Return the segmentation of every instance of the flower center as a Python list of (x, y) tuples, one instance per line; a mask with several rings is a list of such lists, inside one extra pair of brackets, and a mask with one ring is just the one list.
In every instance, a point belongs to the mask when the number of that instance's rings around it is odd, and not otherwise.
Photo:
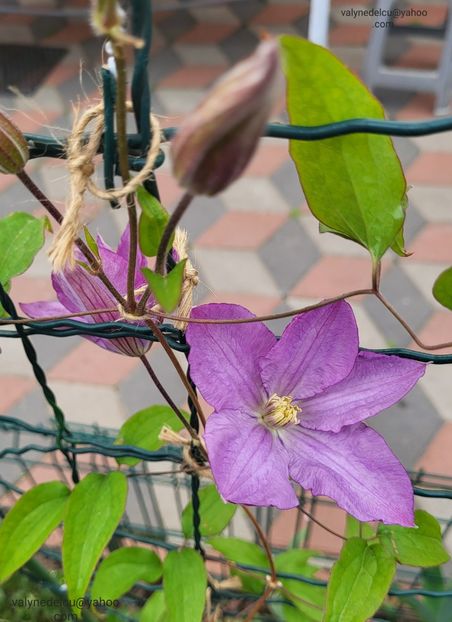
[(299, 422), (298, 414), (302, 409), (293, 403), (293, 397), (289, 396), (279, 396), (276, 394), (272, 394), (266, 405), (262, 419), (263, 423), (269, 427), (274, 428), (284, 427), (290, 424), (298, 424)]

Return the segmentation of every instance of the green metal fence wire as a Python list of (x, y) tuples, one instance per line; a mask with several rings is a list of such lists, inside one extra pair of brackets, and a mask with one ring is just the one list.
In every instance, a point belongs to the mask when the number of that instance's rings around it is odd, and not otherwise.
[[(60, 451), (68, 464), (73, 483), (79, 482), (81, 465), (76, 458), (82, 455), (98, 456), (103, 459), (133, 457), (143, 461), (143, 473), (138, 476), (146, 480), (155, 511), (159, 512), (153, 484), (157, 477), (147, 470), (148, 463), (165, 462), (180, 465), (182, 461), (180, 449), (168, 446), (152, 453), (136, 447), (115, 445), (113, 435), (97, 434), (95, 430), (81, 432), (69, 429), (54, 394), (48, 385), (45, 373), (40, 365), (30, 336), (37, 335), (59, 338), (74, 336), (92, 336), (110, 339), (133, 336), (155, 341), (155, 337), (149, 329), (122, 322), (93, 323), (89, 324), (69, 319), (51, 321), (30, 321), (0, 330), (0, 337), (20, 339), (37, 381), (54, 415), (55, 427), (34, 426), (11, 417), (0, 416), (0, 431), (17, 434), (14, 443), (0, 450), (0, 460), (11, 461), (22, 466), (27, 474), (33, 463), (29, 456), (54, 455)], [(129, 165), (132, 172), (143, 168), (151, 135), (150, 122), (151, 96), (148, 79), (148, 63), (152, 34), (152, 3), (148, 0), (132, 0), (131, 28), (134, 35), (143, 38), (146, 45), (135, 53), (132, 87), (132, 101), (138, 133), (128, 135)], [(401, 122), (371, 119), (351, 119), (326, 125), (311, 127), (274, 123), (267, 126), (264, 136), (289, 140), (318, 140), (357, 133), (365, 133), (398, 136), (422, 136), (452, 130), (452, 117), (417, 122)], [(98, 150), (103, 155), (105, 188), (112, 188), (117, 170), (116, 141), (114, 130), (114, 111), (115, 85), (113, 76), (105, 67), (102, 72), (105, 125), (104, 138)], [(33, 134), (26, 134), (32, 159), (45, 157), (65, 159), (66, 141)], [(198, 477), (180, 474), (168, 478), (168, 483), (178, 495), (182, 478), (185, 486), (190, 488), (194, 511), (195, 546), (202, 552), (198, 493), (200, 484)], [(414, 492), (419, 498), (452, 499), (452, 483), (445, 477), (441, 485), (425, 483), (422, 474), (413, 474)], [(158, 537), (151, 537), (145, 530), (130, 526), (126, 521), (114, 535), (170, 549), (177, 545), (169, 542), (164, 528)], [(452, 355), (434, 354), (401, 348), (386, 348), (371, 351), (438, 364), (452, 364)], [(389, 595), (402, 597), (411, 595), (435, 598), (452, 598), (452, 590), (442, 591), (425, 590), (416, 583), (411, 589), (393, 585)], [(188, 348), (183, 333), (170, 324), (164, 324), (160, 327), (171, 349), (187, 354)], [(0, 302), (9, 317), (1, 319), (0, 326), (19, 318), (13, 302), (0, 284)], [(325, 581), (294, 575), (280, 574), (281, 578), (303, 581), (312, 585), (326, 585)], [(18, 494), (22, 492), (20, 487), (2, 477), (0, 485), (7, 492)], [(233, 599), (255, 598), (255, 596), (223, 591), (214, 598)], [(159, 197), (155, 174), (144, 184), (154, 196)], [(19, 443), (20, 433), (38, 437), (41, 442)], [(137, 493), (143, 517), (149, 515), (144, 498)], [(178, 128), (165, 128), (163, 132), (164, 140), (170, 140)], [(243, 569), (267, 574), (267, 569), (241, 565)], [(54, 458), (53, 464), (59, 471), (61, 477), (65, 478), (65, 471)], [(155, 170), (164, 162), (164, 155), (162, 151), (155, 164)], [(132, 470), (128, 474), (137, 487), (136, 473)], [(198, 424), (192, 407), (191, 419), (193, 426)], [(267, 511), (267, 528), (271, 525), (271, 512)], [(162, 526), (164, 521), (160, 515), (157, 522)], [(452, 523), (448, 522), (445, 531), (449, 529)], [(178, 496), (178, 507), (183, 506)], [(206, 559), (217, 559), (206, 554)], [(112, 208), (119, 206), (113, 201)], [(90, 465), (95, 465), (94, 457)]]

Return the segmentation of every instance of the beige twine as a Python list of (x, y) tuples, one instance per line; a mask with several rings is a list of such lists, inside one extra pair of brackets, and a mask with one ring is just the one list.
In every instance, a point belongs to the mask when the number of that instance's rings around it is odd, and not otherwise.
[(200, 445), (206, 450), (204, 443), (201, 439), (197, 440), (189, 439), (174, 431), (168, 426), (164, 425), (159, 434), (159, 440), (172, 445), (181, 446), (183, 455), (183, 468), (188, 473), (196, 473), (199, 475), (213, 480), (212, 472), (209, 466), (200, 465), (191, 455), (191, 447), (194, 445)]
[[(188, 237), (187, 233), (184, 229), (176, 228), (173, 246), (178, 254), (179, 261), (186, 259), (184, 271), (184, 277), (179, 305), (177, 315), (189, 318), (193, 304), (193, 291), (199, 282), (198, 272), (194, 267), (188, 257)], [(175, 327), (184, 331), (188, 323), (180, 320), (174, 322)]]
[[(82, 116), (76, 119), (67, 146), (67, 159), (70, 178), (70, 192), (68, 205), (62, 224), (48, 252), (55, 271), (61, 271), (68, 263), (72, 269), (75, 264), (73, 249), (81, 228), (80, 215), (84, 194), (87, 190), (100, 199), (109, 200), (119, 200), (132, 193), (151, 175), (160, 147), (161, 137), (160, 126), (155, 116), (151, 114), (150, 119), (153, 132), (151, 145), (144, 166), (140, 172), (129, 180), (127, 184), (118, 189), (106, 190), (99, 188), (91, 178), (95, 169), (93, 162), (98, 150), (104, 129), (104, 105), (100, 103), (84, 112)], [(94, 121), (94, 129), (90, 134), (87, 142), (85, 142), (85, 131), (88, 125)], [(128, 112), (133, 110), (132, 103), (127, 101), (126, 106)]]

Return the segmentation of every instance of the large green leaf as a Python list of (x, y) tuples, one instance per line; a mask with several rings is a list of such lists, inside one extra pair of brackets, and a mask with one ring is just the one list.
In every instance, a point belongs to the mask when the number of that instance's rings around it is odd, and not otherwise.
[[(304, 619), (319, 622), (323, 619), (323, 611), (326, 592), (324, 587), (311, 585), (302, 581), (283, 578), (279, 578), (284, 588), (290, 592), (290, 595), (283, 591), (283, 597), (288, 598), (297, 608), (303, 615)], [(314, 553), (306, 549), (293, 549), (282, 553), (276, 556), (275, 561), (275, 566), (278, 573), (285, 573), (294, 575), (298, 575), (309, 578), (313, 578), (319, 569), (309, 563), (309, 559)], [(287, 617), (293, 616), (294, 612), (292, 608), (286, 607), (284, 610)]]
[(184, 259), (176, 264), (172, 270), (167, 275), (163, 276), (150, 270), (149, 268), (142, 268), (142, 271), (148, 283), (153, 294), (158, 302), (166, 312), (171, 313), (177, 306), (181, 296), (184, 277), (185, 262), (188, 260)]
[[(174, 431), (178, 431), (182, 429), (183, 425), (172, 409), (168, 406), (164, 405), (153, 405), (134, 414), (124, 423), (118, 433), (115, 444), (124, 445), (132, 445), (150, 451), (155, 451), (165, 443), (159, 439), (159, 435), (163, 426), (168, 426)], [(121, 464), (126, 464), (130, 466), (136, 465), (140, 460), (136, 458), (118, 458), (117, 462)], [(181, 411), (184, 416), (189, 420), (189, 414), (183, 411)]]
[(69, 495), (69, 490), (62, 482), (54, 481), (40, 484), (25, 493), (9, 511), (0, 526), (0, 582), (4, 581), (30, 559), (37, 550), (43, 545), (50, 534), (62, 520)]
[(0, 282), (5, 283), (14, 277), (23, 273), (30, 267), (37, 252), (42, 248), (45, 239), (44, 234), (45, 230), (48, 226), (48, 220), (45, 218), (37, 218), (29, 214), (22, 212), (15, 212), (0, 220)]
[(109, 600), (114, 600), (119, 598), (129, 591), (137, 581), (145, 581), (149, 583), (153, 583), (159, 580), (162, 574), (162, 565), (159, 557), (153, 551), (140, 547), (126, 547), (115, 550), (102, 561), (96, 573), (91, 592), (92, 601)]
[[(200, 518), (201, 516), (200, 531), (203, 536), (212, 536), (221, 533), (234, 516), (237, 506), (223, 501), (218, 492), (215, 485), (211, 484), (201, 489), (199, 493), (200, 507)], [(191, 500), (183, 510), (181, 519), (184, 536), (187, 538), (193, 537), (193, 508)]]
[[(107, 474), (93, 473), (88, 474), (74, 489), (69, 500), (65, 519), (62, 552), (64, 576), (68, 589), (69, 599), (76, 601), (85, 595), (91, 577), (104, 549), (111, 538), (120, 520), (125, 508), (127, 493), (127, 479), (123, 473), (116, 471)], [(74, 606), (74, 612), (80, 615), (80, 609)]]
[(395, 572), (396, 564), (393, 556), (380, 543), (369, 545), (365, 540), (358, 538), (351, 538), (345, 542), (340, 554), (338, 561), (334, 564), (328, 587), (326, 609), (324, 622), (366, 622), (375, 612), (383, 601), (388, 591)]
[[(234, 537), (229, 537), (215, 536), (208, 539), (210, 545), (224, 556), (228, 560), (240, 564), (262, 568), (269, 569), (267, 557), (263, 549), (256, 544)], [(241, 580), (244, 591), (250, 591), (256, 593), (261, 593), (265, 584), (265, 575), (262, 573), (262, 580), (257, 573), (251, 577), (244, 571), (232, 569), (231, 574), (238, 576)]]
[[(355, 134), (314, 141), (291, 140), (290, 148), (310, 210), (321, 223), (331, 230), (362, 245), (368, 249), (374, 259), (379, 259), (393, 243), (397, 251), (404, 242), (400, 232), (404, 222), (404, 202), (406, 184), (400, 162), (389, 137), (367, 134)], [(291, 123), (306, 126), (320, 125), (360, 117), (384, 119), (384, 111), (379, 103), (359, 80), (329, 50), (294, 36), (282, 36), (281, 43), (288, 86), (287, 93), (288, 110)]]
[(345, 533), (346, 538), (361, 537), (367, 539), (374, 537), (376, 533), (376, 529), (370, 524), (365, 522), (361, 522), (351, 515), (347, 514), (346, 520), (346, 524)]
[(207, 583), (207, 574), (203, 560), (199, 553), (191, 549), (184, 548), (178, 551), (171, 551), (164, 560), (163, 573), (163, 583), (167, 613), (167, 622), (201, 622), (203, 615)]
[(452, 267), (442, 272), (438, 277), (435, 282), (433, 286), (433, 295), (438, 302), (445, 307), (452, 310)]
[[(142, 252), (147, 256), (151, 257), (156, 256), (162, 235), (169, 219), (169, 215), (165, 209), (156, 198), (146, 191), (144, 187), (137, 188), (137, 197), (142, 210), (139, 221), (139, 242)], [(174, 233), (171, 238), (168, 246), (171, 247), (174, 239)]]
[(166, 605), (164, 592), (161, 590), (155, 592), (146, 602), (140, 613), (139, 622), (166, 622), (165, 615), (166, 617)]
[(398, 561), (403, 564), (426, 567), (439, 565), (449, 560), (449, 555), (445, 549), (442, 542), (440, 525), (434, 517), (424, 510), (416, 510), (415, 515), (415, 522), (418, 528), (410, 528), (393, 525), (380, 525), (379, 530), (383, 542), (389, 547)]

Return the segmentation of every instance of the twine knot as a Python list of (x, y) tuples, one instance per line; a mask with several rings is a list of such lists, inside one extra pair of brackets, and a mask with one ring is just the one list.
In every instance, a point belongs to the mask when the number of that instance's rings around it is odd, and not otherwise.
[[(179, 261), (186, 259), (184, 271), (184, 278), (182, 287), (181, 296), (178, 308), (178, 315), (189, 318), (193, 304), (193, 290), (198, 285), (199, 281), (198, 271), (196, 270), (188, 257), (188, 236), (186, 231), (180, 228), (176, 228), (173, 246), (177, 253)], [(175, 327), (183, 331), (187, 327), (187, 322), (179, 320), (174, 323)]]
[[(80, 214), (83, 204), (84, 195), (87, 190), (96, 197), (110, 201), (117, 201), (134, 192), (150, 176), (160, 148), (161, 136), (159, 124), (155, 116), (151, 114), (152, 138), (151, 144), (142, 170), (129, 180), (127, 184), (118, 189), (105, 190), (98, 187), (92, 179), (95, 170), (94, 159), (98, 151), (104, 129), (104, 107), (101, 103), (88, 109), (80, 117), (75, 119), (72, 131), (67, 144), (67, 159), (70, 176), (70, 191), (68, 205), (60, 228), (49, 250), (49, 255), (55, 271), (61, 271), (69, 264), (72, 269), (75, 265), (73, 248), (81, 227)], [(86, 141), (85, 130), (92, 121), (95, 125)], [(127, 112), (133, 111), (132, 102), (126, 102)]]

